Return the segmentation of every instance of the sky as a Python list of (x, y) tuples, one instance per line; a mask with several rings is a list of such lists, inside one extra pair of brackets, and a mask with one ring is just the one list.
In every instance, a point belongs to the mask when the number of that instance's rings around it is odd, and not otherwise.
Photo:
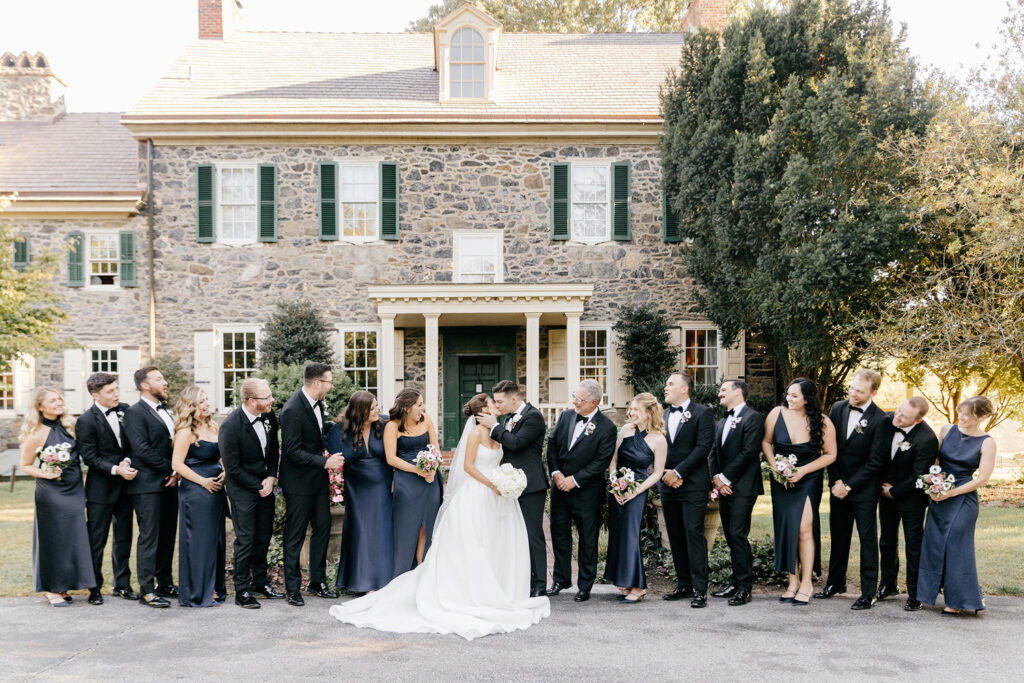
[[(68, 111), (127, 111), (196, 35), (196, 0), (4, 0), (3, 20), (0, 24), (0, 52), (44, 51), (58, 77), (68, 86), (65, 94)], [(890, 0), (891, 16), (907, 26), (907, 45), (923, 66), (935, 66), (953, 74), (983, 63), (999, 40), (999, 31), (1007, 0)], [(252, 30), (351, 32), (403, 32), (410, 22), (426, 15), (431, 0), (242, 0), (245, 27)]]

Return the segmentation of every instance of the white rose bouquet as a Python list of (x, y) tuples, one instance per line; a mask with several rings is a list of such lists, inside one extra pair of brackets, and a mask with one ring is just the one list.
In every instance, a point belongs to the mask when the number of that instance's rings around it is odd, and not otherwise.
[(503, 498), (516, 498), (525, 490), (527, 483), (526, 475), (522, 470), (514, 467), (508, 463), (504, 463), (491, 471), (487, 476), (496, 487)]

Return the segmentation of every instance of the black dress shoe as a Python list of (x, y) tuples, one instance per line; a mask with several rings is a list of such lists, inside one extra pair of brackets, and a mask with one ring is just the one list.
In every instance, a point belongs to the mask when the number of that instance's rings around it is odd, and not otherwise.
[(731, 584), (724, 588), (710, 593), (710, 596), (714, 598), (731, 598), (738, 593), (738, 586)]
[(840, 593), (843, 593), (847, 590), (845, 586), (826, 585), (822, 591), (813, 595), (814, 599), (828, 599)]
[(159, 596), (165, 598), (175, 598), (179, 596), (179, 592), (177, 587), (172, 584), (167, 586), (161, 587), (157, 586), (155, 593)]
[(694, 598), (694, 592), (692, 588), (688, 587), (677, 587), (673, 591), (662, 595), (662, 600), (675, 601), (687, 598)]
[(856, 611), (869, 609), (873, 606), (874, 602), (872, 599), (861, 596), (851, 605), (851, 609)]
[(922, 608), (922, 603), (916, 599), (908, 597), (908, 598), (904, 606), (904, 611), (920, 611)]
[(879, 601), (891, 596), (897, 595), (899, 592), (897, 586), (881, 586), (877, 592), (876, 597)]
[(547, 589), (546, 594), (548, 596), (554, 596), (558, 595), (561, 591), (570, 587), (569, 585), (565, 585), (558, 582), (555, 582)]
[(289, 605), (296, 606), (302, 606), (305, 604), (303, 599), (300, 593), (296, 592), (297, 593), (291, 593), (287, 595), (287, 601)]
[(282, 599), (286, 597), (285, 594), (276, 591), (271, 585), (268, 584), (259, 588), (255, 588), (249, 591), (255, 595), (258, 595), (266, 599)]
[(734, 596), (729, 599), (728, 604), (730, 606), (738, 606), (750, 603), (752, 598), (750, 592), (744, 589), (738, 589)]
[(102, 605), (104, 601), (99, 588), (91, 588), (89, 594), (88, 603), (92, 605)]
[(587, 591), (579, 590), (573, 598), (575, 602), (584, 602), (590, 600), (590, 592), (588, 589)]
[(236, 594), (235, 600), (235, 604), (243, 608), (250, 609), (258, 609), (261, 605), (250, 591), (245, 591), (240, 594)]
[(134, 593), (131, 587), (115, 587), (112, 592), (112, 596), (117, 596), (130, 601), (138, 601), (140, 597), (139, 594)]
[(533, 598), (541, 597), (545, 596), (545, 590), (542, 588), (539, 588), (531, 590), (530, 597)]
[(140, 599), (140, 603), (155, 608), (167, 608), (171, 605), (167, 600), (155, 593), (144, 594)]
[(339, 593), (330, 589), (326, 583), (321, 583), (319, 584), (309, 584), (306, 589), (307, 593), (319, 597), (327, 599), (336, 599), (339, 597)]
[(693, 597), (690, 604), (691, 608), (703, 608), (707, 606), (707, 599), (705, 594), (703, 593), (694, 592)]

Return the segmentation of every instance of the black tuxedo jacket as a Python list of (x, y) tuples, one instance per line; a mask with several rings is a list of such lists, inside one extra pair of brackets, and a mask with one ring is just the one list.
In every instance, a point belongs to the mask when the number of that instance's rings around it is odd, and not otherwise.
[(284, 404), (280, 417), (281, 441), (280, 484), (285, 494), (314, 495), (327, 492), (329, 488), (329, 478), (325, 467), (327, 458), (324, 454), (326, 433), (334, 424), (325, 418), (323, 431), (319, 428), (314, 410), (300, 388)]
[[(112, 468), (116, 466), (126, 457), (130, 457), (130, 449), (122, 424), (120, 445), (106, 417), (105, 410), (94, 404), (77, 419), (75, 431), (78, 451), (82, 459), (89, 468), (85, 483), (85, 488), (87, 501), (92, 503), (113, 504), (117, 502), (125, 490), (127, 481), (120, 476), (110, 474)], [(115, 409), (125, 415), (129, 407), (127, 403), (119, 403)]]
[(136, 476), (128, 485), (130, 494), (157, 493), (162, 491), (166, 478), (172, 474), (172, 460), (173, 440), (167, 429), (165, 422), (152, 407), (141, 400), (127, 409), (122, 425), (123, 429), (122, 439), (127, 439), (131, 452), (132, 465), (138, 472)]
[(723, 445), (722, 436), (727, 419), (720, 420), (716, 426), (715, 438), (710, 460), (710, 472), (712, 476), (721, 473), (730, 481), (733, 495), (756, 497), (764, 492), (760, 463), (761, 445), (765, 430), (764, 418), (756, 411), (745, 405), (739, 416), (740, 421), (729, 432)]
[(567, 408), (560, 416), (554, 429), (548, 439), (547, 450), (548, 465), (551, 472), (559, 471), (566, 477), (573, 476), (580, 489), (604, 491), (604, 475), (614, 454), (616, 441), (617, 430), (613, 422), (598, 409), (591, 422), (595, 427), (588, 436), (586, 428), (570, 449), (569, 443), (576, 425), (576, 411)]
[(886, 414), (874, 402), (864, 411), (862, 419), (868, 423), (859, 434), (856, 430), (847, 438), (846, 434), (850, 409), (848, 400), (841, 400), (833, 404), (829, 416), (836, 430), (837, 448), (837, 456), (833, 464), (828, 467), (829, 481), (834, 483), (840, 479), (851, 488), (851, 495), (858, 495), (867, 492), (877, 492), (880, 484), (879, 478), (885, 462), (872, 447), (875, 433), (887, 420)]
[(679, 488), (661, 487), (662, 493), (670, 495), (689, 493), (701, 493), (706, 494), (712, 489), (709, 461), (715, 438), (715, 423), (713, 413), (708, 407), (698, 404), (691, 399), (688, 408), (691, 415), (690, 419), (681, 421), (675, 434), (670, 433), (668, 425), (669, 409), (665, 410), (663, 416), (666, 427), (668, 447), (665, 468), (675, 470), (683, 479), (683, 483)]
[(503, 461), (523, 471), (528, 479), (524, 494), (548, 489), (547, 479), (542, 452), (546, 427), (542, 413), (527, 402), (522, 411), (520, 420), (513, 426), (511, 422), (513, 415), (508, 415), (496, 425), (491, 434), (492, 438), (500, 443), (503, 449)]
[(268, 477), (277, 477), (280, 452), (278, 434), (278, 423), (273, 411), (266, 414), (267, 448), (264, 452), (255, 428), (242, 408), (238, 407), (228, 415), (220, 427), (218, 438), (219, 451), (225, 470), (225, 478), (229, 493), (233, 490), (245, 490), (255, 493), (262, 489), (262, 482)]
[(912, 427), (905, 438), (905, 442), (911, 443), (907, 450), (897, 449), (895, 456), (891, 455), (892, 440), (895, 430), (889, 413), (889, 421), (877, 430), (873, 445), (877, 452), (876, 456), (885, 463), (880, 478), (880, 482), (893, 484), (890, 493), (900, 507), (926, 507), (930, 498), (920, 489), (916, 488), (916, 481), (918, 476), (926, 473), (938, 456), (939, 444), (935, 433), (930, 426), (923, 422)]

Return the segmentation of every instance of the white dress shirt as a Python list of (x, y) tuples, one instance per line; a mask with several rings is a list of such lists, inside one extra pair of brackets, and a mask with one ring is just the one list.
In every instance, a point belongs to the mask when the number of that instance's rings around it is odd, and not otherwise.
[(174, 432), (174, 423), (168, 411), (164, 408), (158, 409), (158, 403), (142, 396), (142, 401), (149, 405), (163, 421), (168, 430), (170, 436), (173, 438)]
[[(847, 427), (847, 432), (846, 434), (848, 440), (852, 434), (853, 434), (858, 424), (864, 417), (864, 413), (853, 410), (852, 411), (852, 403), (849, 413)], [(871, 399), (867, 403), (862, 406), (864, 412), (868, 410), (872, 404)]]
[[(733, 409), (733, 415), (727, 418), (723, 428), (722, 443), (724, 446), (726, 439), (731, 431), (739, 420), (740, 414), (745, 407), (745, 402), (740, 404)], [(718, 473), (716, 476), (727, 486), (731, 486), (732, 482), (722, 473)]]
[(316, 399), (312, 398), (306, 391), (303, 386), (302, 392), (312, 408), (317, 420), (318, 425), (322, 433), (324, 422), (322, 412), (322, 408), (315, 405), (317, 403)]
[(264, 456), (266, 456), (267, 446), (267, 434), (265, 426), (262, 420), (261, 421), (262, 414), (252, 414), (243, 406), (243, 412), (256, 434), (260, 442)]
[(670, 412), (668, 419), (668, 432), (672, 437), (674, 439), (683, 420), (683, 413), (688, 411), (691, 403), (690, 399), (688, 399), (681, 405), (682, 411)]
[[(891, 459), (894, 459), (899, 449), (899, 445), (907, 438), (901, 432), (894, 432), (893, 439), (891, 445)], [(913, 425), (903, 430), (906, 431), (908, 437), (910, 432), (916, 425)]]
[[(100, 411), (104, 413), (106, 421), (110, 425), (119, 446), (122, 446), (120, 428), (120, 424), (117, 413), (117, 405), (113, 406), (113, 412), (107, 413), (107, 409), (98, 403), (94, 403), (95, 407)], [(117, 467), (116, 465), (111, 468), (110, 473), (112, 476), (117, 475)]]

